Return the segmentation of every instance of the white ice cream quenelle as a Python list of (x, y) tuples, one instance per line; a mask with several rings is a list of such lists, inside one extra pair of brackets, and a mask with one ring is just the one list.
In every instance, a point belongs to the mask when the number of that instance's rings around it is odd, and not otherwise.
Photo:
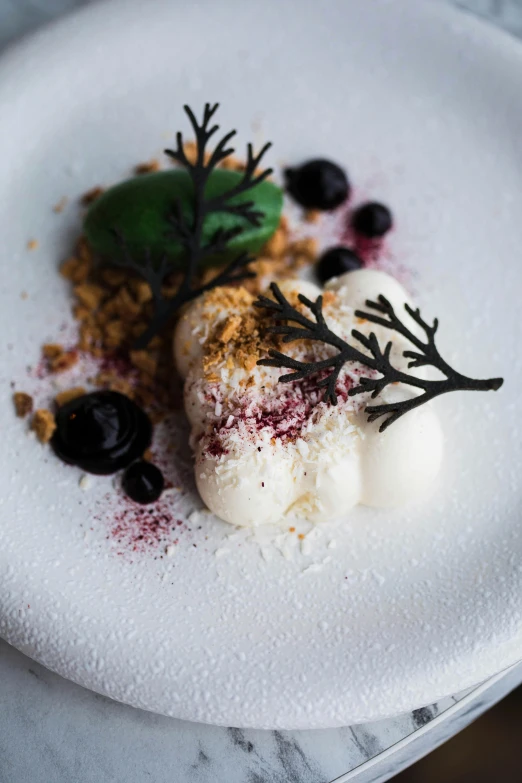
[[(237, 288), (228, 301), (214, 291), (195, 302), (180, 320), (173, 340), (177, 368), (185, 379), (185, 408), (191, 424), (197, 486), (205, 503), (217, 516), (235, 525), (252, 526), (282, 520), (287, 515), (299, 515), (318, 522), (342, 516), (358, 503), (379, 507), (394, 507), (421, 496), (430, 488), (438, 472), (442, 457), (442, 435), (438, 419), (429, 405), (423, 405), (405, 415), (381, 434), (379, 421), (369, 424), (364, 411), (369, 395), (348, 396), (347, 392), (367, 370), (360, 365), (345, 365), (337, 383), (338, 406), (325, 404), (313, 378), (295, 384), (279, 384), (278, 379), (284, 370), (255, 366), (256, 353), (245, 358), (245, 333), (254, 334), (252, 314), (257, 313), (248, 294), (238, 295)], [(328, 282), (323, 313), (331, 329), (353, 343), (352, 328), (366, 334), (375, 332), (381, 347), (391, 340), (393, 366), (406, 370), (407, 361), (401, 353), (411, 345), (399, 335), (383, 327), (356, 319), (354, 312), (383, 293), (414, 333), (420, 329), (403, 309), (409, 299), (403, 287), (386, 273), (361, 269)], [(295, 342), (284, 346), (284, 352), (297, 358), (320, 360), (332, 354), (332, 349), (322, 344)], [(286, 297), (302, 292), (312, 301), (322, 292), (313, 283), (287, 280), (279, 285)], [(388, 387), (371, 404), (386, 403), (418, 393), (410, 387)]]

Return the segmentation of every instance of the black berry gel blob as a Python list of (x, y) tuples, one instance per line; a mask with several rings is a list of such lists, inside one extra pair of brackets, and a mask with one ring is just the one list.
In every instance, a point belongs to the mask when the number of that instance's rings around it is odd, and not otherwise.
[(122, 481), (122, 487), (126, 494), (134, 501), (141, 504), (148, 504), (157, 500), (160, 496), (164, 487), (164, 478), (162, 472), (153, 464), (143, 460), (138, 460), (128, 467), (123, 476)]
[(346, 173), (336, 163), (323, 159), (314, 159), (299, 167), (286, 169), (285, 174), (287, 189), (291, 196), (302, 206), (309, 209), (331, 210), (337, 207), (350, 196), (350, 185)]
[(379, 238), (383, 236), (392, 228), (393, 220), (391, 211), (384, 205), (377, 202), (370, 202), (363, 205), (356, 210), (352, 219), (352, 228), (359, 234), (368, 238)]
[(152, 433), (152, 424), (144, 411), (125, 395), (112, 391), (97, 391), (74, 399), (59, 409), (56, 418), (57, 429), (50, 443), (58, 457), (68, 464), (76, 465), (87, 472), (99, 475), (111, 474), (125, 467), (142, 455), (151, 443)]
[(316, 272), (320, 281), (324, 283), (330, 279), (355, 270), (361, 269), (363, 262), (355, 252), (344, 246), (336, 246), (326, 251), (320, 258), (316, 267)]

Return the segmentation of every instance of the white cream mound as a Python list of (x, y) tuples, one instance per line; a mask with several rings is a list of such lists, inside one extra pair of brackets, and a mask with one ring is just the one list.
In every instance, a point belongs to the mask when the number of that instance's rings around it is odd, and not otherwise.
[[(319, 522), (345, 515), (357, 503), (378, 507), (394, 507), (426, 494), (438, 473), (442, 458), (443, 440), (438, 418), (429, 405), (423, 405), (402, 417), (381, 434), (378, 430), (382, 420), (369, 424), (363, 410), (370, 395), (348, 396), (347, 392), (368, 370), (357, 364), (346, 364), (337, 383), (338, 405), (325, 404), (313, 378), (290, 384), (278, 383), (278, 377), (288, 371), (255, 365), (256, 359), (265, 355), (259, 311), (252, 305), (253, 298), (243, 289), (217, 289), (196, 301), (181, 318), (174, 337), (174, 352), (177, 366), (185, 380), (184, 395), (186, 412), (192, 426), (191, 441), (195, 456), (195, 476), (200, 495), (210, 510), (223, 520), (239, 526), (253, 526), (283, 520), (289, 513)], [(412, 331), (419, 331), (404, 309), (405, 302), (411, 303), (403, 287), (389, 275), (372, 269), (347, 273), (326, 284), (324, 314), (330, 329), (353, 343), (352, 328), (366, 334), (375, 332), (381, 346), (393, 340), (392, 361), (397, 368), (407, 369), (402, 352), (411, 346), (402, 337), (383, 327), (356, 319), (353, 312), (383, 294)], [(284, 353), (307, 361), (324, 359), (336, 351), (324, 344), (299, 341), (283, 346)], [(314, 283), (287, 280), (279, 286), (287, 298), (299, 292), (313, 300), (322, 292)], [(416, 395), (414, 388), (389, 387), (371, 403), (380, 404)]]

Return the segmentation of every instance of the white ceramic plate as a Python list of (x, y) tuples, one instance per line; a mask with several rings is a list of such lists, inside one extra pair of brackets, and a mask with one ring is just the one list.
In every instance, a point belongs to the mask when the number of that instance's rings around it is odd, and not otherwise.
[[(0, 179), (1, 295), (1, 464), (0, 633), (20, 649), (68, 678), (130, 704), (187, 719), (246, 727), (318, 728), (376, 719), (421, 705), (477, 682), (519, 659), (522, 653), (520, 538), (521, 406), (520, 316), (522, 221), (522, 49), (513, 40), (442, 6), (417, 0), (359, 0), (172, 3), (119, 1), (98, 4), (31, 38), (4, 57), (0, 71), (2, 175)], [(110, 532), (113, 491), (110, 480), (98, 479), (87, 493), (78, 486), (79, 472), (57, 462), (49, 451), (26, 436), (9, 403), (11, 380), (26, 386), (26, 365), (37, 363), (41, 341), (54, 338), (70, 307), (67, 288), (55, 271), (79, 226), (75, 199), (90, 186), (123, 178), (133, 164), (158, 152), (183, 124), (182, 103), (200, 107), (205, 100), (220, 100), (223, 129), (238, 125), (243, 143), (254, 133), (275, 140), (275, 160), (297, 161), (322, 153), (346, 164), (360, 192), (389, 202), (399, 222), (391, 244), (395, 257), (415, 273), (418, 298), (426, 314), (441, 317), (441, 346), (463, 371), (486, 377), (506, 375), (505, 387), (496, 395), (454, 395), (437, 403), (447, 438), (445, 465), (438, 486), (426, 503), (391, 513), (358, 508), (340, 529), (326, 528), (311, 555), (287, 559), (268, 545), (265, 560), (255, 542), (227, 537), (233, 529), (208, 517), (192, 517), (171, 560), (158, 545), (145, 554), (119, 556)], [(190, 493), (181, 503), (174, 492), (168, 502), (180, 513), (198, 502)], [(66, 194), (72, 201), (60, 216), (50, 208)], [(35, 236), (40, 248), (28, 253), (25, 243)], [(327, 558), (321, 569), (304, 569)]]

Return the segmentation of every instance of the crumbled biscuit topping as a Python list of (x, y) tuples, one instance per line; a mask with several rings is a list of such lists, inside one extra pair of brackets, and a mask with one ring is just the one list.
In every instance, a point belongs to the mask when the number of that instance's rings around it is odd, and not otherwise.
[(254, 296), (243, 288), (217, 288), (205, 295), (205, 303), (204, 318), (210, 318), (210, 312), (234, 313), (217, 322), (204, 345), (203, 368), (208, 377), (220, 365), (225, 365), (230, 369), (235, 366), (241, 367), (251, 373), (260, 357), (277, 344), (279, 339), (266, 334), (261, 324), (266, 320), (266, 313), (253, 307)]
[(62, 406), (73, 400), (86, 394), (86, 390), (82, 387), (75, 387), (63, 391), (59, 393), (55, 396), (55, 401), (58, 407)]
[(42, 443), (46, 443), (50, 441), (56, 429), (56, 425), (55, 418), (52, 412), (46, 409), (37, 409), (33, 416), (31, 424), (31, 429), (34, 430), (38, 439)]
[(160, 164), (157, 159), (153, 159), (149, 161), (139, 164), (135, 167), (134, 171), (136, 175), (140, 175), (155, 172), (160, 170)]
[(89, 206), (105, 192), (105, 188), (98, 186), (91, 189), (84, 194), (81, 199), (82, 206)]
[(33, 408), (33, 398), (28, 394), (24, 392), (15, 392), (13, 395), (13, 402), (15, 407), (16, 415), (21, 418), (25, 417), (27, 415), (32, 412)]

